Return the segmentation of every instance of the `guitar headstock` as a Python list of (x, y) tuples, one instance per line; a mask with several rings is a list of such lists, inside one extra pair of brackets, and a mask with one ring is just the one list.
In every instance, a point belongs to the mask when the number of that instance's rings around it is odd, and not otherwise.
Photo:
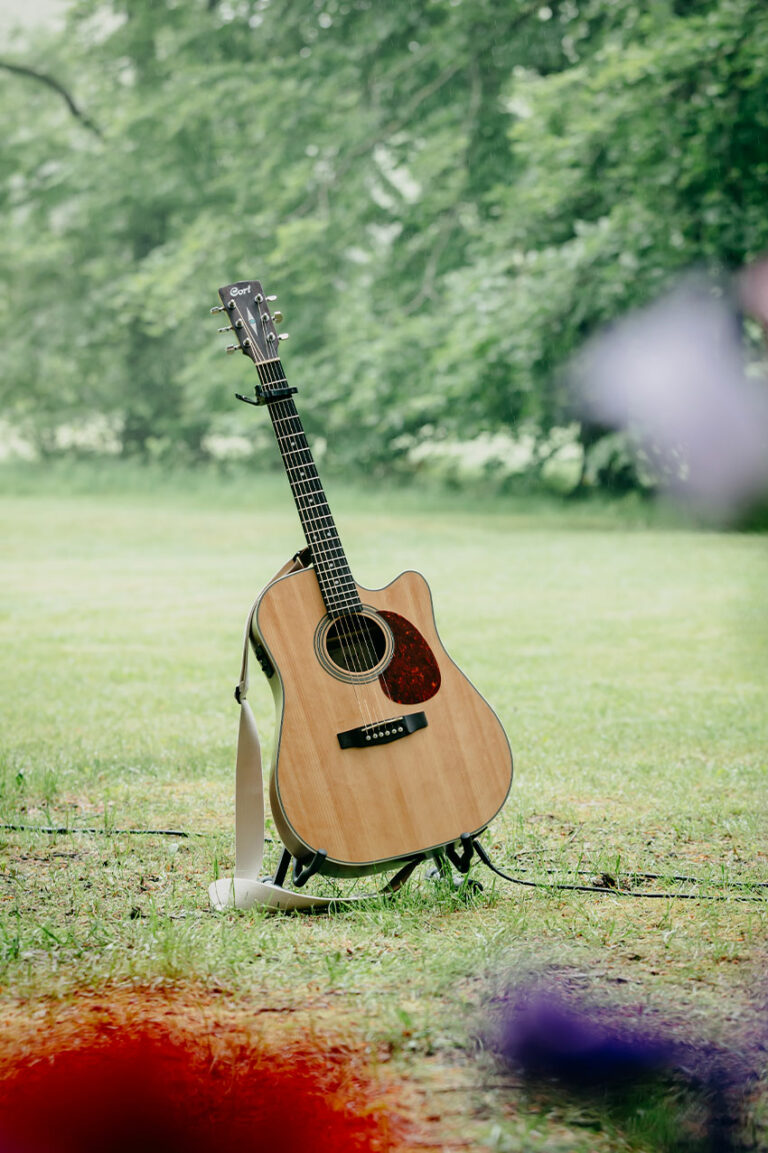
[(278, 359), (279, 355), (278, 347), (280, 340), (287, 339), (287, 334), (278, 334), (275, 324), (283, 319), (278, 311), (272, 312), (269, 307), (277, 298), (266, 295), (259, 281), (244, 281), (223, 286), (218, 292), (222, 304), (211, 311), (226, 313), (231, 323), (218, 331), (233, 331), (239, 344), (230, 346), (227, 351), (235, 351), (239, 349), (257, 365)]

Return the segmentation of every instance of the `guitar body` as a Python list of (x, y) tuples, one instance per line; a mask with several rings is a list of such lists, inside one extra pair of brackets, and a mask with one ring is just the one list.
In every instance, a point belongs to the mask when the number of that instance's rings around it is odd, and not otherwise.
[(394, 860), (416, 856), (482, 831), (504, 805), (512, 781), (512, 758), (505, 732), (494, 712), (446, 653), (437, 634), (428, 584), (420, 574), (408, 570), (380, 591), (356, 587), (364, 611), (353, 615), (328, 614), (314, 568), (308, 568), (277, 579), (262, 594), (254, 618), (253, 643), (264, 651), (277, 708), (278, 729), (270, 783), (271, 809), (283, 843), (296, 859), (306, 860), (322, 849), (327, 855), (321, 871), (340, 876), (375, 872)]

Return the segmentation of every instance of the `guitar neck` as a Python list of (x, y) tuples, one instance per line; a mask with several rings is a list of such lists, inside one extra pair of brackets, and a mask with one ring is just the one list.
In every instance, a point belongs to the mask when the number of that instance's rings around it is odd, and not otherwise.
[[(323, 600), (329, 613), (354, 612), (362, 607), (356, 585), (351, 573), (305, 433), (293, 400), (288, 398), (267, 404), (283, 461), (306, 539), (311, 549), (313, 561)], [(279, 358), (256, 364), (264, 392), (285, 387), (287, 382)]]

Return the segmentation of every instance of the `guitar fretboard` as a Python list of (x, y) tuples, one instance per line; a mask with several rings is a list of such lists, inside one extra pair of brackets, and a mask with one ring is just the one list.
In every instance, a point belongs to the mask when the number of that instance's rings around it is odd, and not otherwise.
[[(324, 602), (329, 613), (356, 612), (362, 606), (299, 415), (292, 399), (271, 402), (268, 406), (278, 444), (307, 542), (312, 550), (313, 561)], [(286, 386), (286, 381), (281, 363), (278, 359), (256, 364), (264, 391)]]

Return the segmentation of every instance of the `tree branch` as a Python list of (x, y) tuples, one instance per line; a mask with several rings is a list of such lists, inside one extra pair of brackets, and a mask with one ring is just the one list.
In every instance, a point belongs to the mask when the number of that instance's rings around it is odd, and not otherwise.
[(440, 225), (438, 237), (431, 250), (430, 255), (425, 267), (420, 288), (416, 295), (402, 308), (403, 315), (409, 315), (417, 311), (426, 300), (433, 300), (436, 277), (441, 256), (456, 226), (456, 210), (450, 210)]
[(0, 68), (13, 73), (33, 79), (49, 87), (62, 97), (72, 114), (90, 131), (100, 139), (104, 139), (100, 129), (90, 117), (80, 109), (70, 94), (59, 81), (47, 74), (38, 71), (28, 66), (13, 63), (0, 59)]
[[(375, 136), (369, 137), (349, 149), (336, 167), (328, 180), (324, 182), (323, 195), (336, 185), (358, 156), (372, 152), (376, 146), (407, 127), (419, 107), (459, 73), (469, 66), (476, 70), (476, 62), (494, 43), (495, 33), (485, 41), (471, 46), (472, 50), (470, 55), (451, 64), (441, 71), (432, 81), (416, 92), (397, 118), (381, 128)], [(507, 36), (520, 27), (537, 12), (540, 5), (539, 0), (534, 1), (519, 12), (506, 31)], [(321, 194), (319, 190), (314, 190), (290, 215), (301, 217), (309, 213), (316, 204)], [(470, 100), (475, 100), (474, 84)]]

